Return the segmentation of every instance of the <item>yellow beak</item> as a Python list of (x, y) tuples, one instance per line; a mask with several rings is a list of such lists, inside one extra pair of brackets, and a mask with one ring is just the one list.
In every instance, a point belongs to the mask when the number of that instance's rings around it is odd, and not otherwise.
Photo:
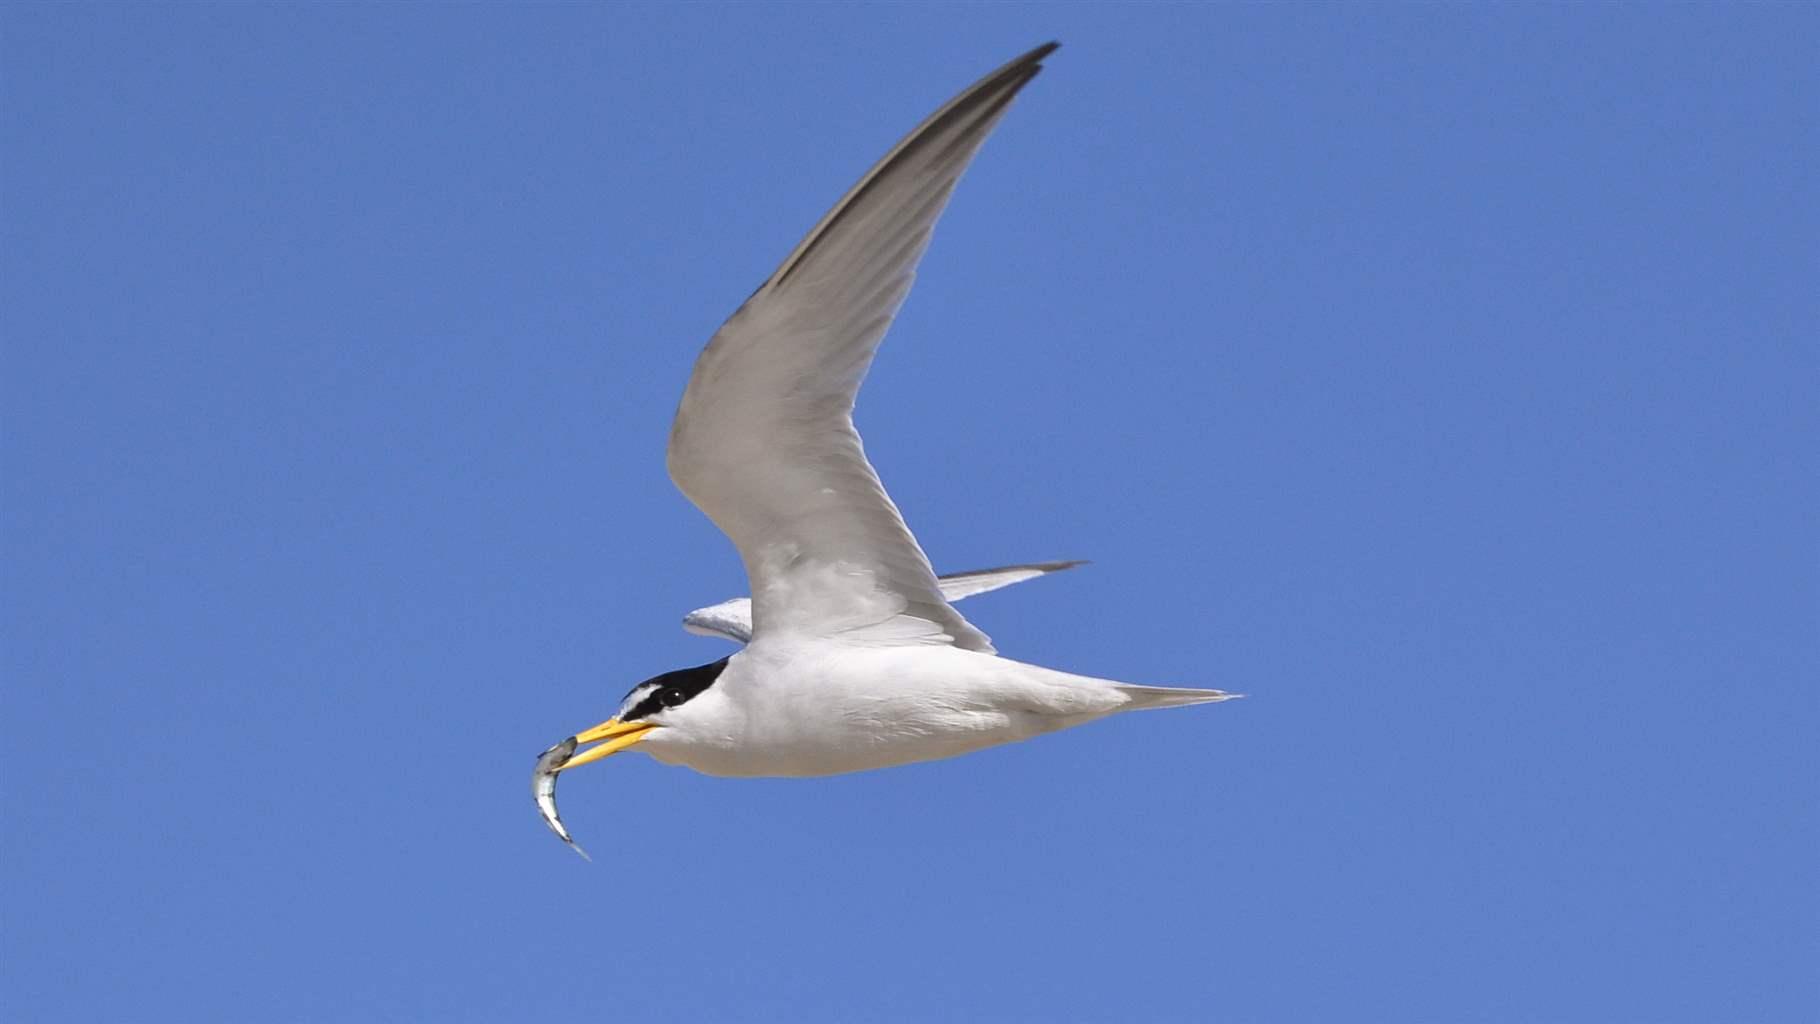
[(556, 771), (563, 771), (607, 757), (637, 744), (656, 726), (651, 723), (641, 721), (623, 722), (615, 717), (575, 736), (578, 745), (603, 741), (600, 745), (578, 753)]

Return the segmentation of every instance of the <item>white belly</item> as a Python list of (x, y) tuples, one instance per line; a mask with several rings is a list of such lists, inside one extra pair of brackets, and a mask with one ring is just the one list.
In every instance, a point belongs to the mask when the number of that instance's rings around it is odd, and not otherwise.
[(690, 703), (696, 713), (686, 727), (656, 729), (636, 748), (661, 761), (718, 776), (814, 776), (839, 774), (957, 756), (1093, 720), (1127, 704), (1114, 684), (948, 647), (912, 647), (770, 652), (752, 647), (736, 656), (713, 687)]
[(818, 738), (775, 739), (745, 743), (738, 747), (682, 747), (652, 742), (638, 747), (663, 763), (686, 766), (707, 775), (727, 777), (808, 777), (834, 775), (953, 757), (1049, 731), (1023, 728), (1009, 719), (994, 721), (985, 716), (966, 727), (942, 734), (851, 733), (843, 735), (828, 734)]

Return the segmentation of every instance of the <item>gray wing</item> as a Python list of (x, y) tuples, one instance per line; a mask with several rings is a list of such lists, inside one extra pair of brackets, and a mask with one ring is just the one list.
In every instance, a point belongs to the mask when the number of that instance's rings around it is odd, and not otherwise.
[(669, 438), (668, 467), (675, 484), (736, 544), (753, 590), (752, 632), (834, 637), (865, 644), (944, 643), (990, 652), (990, 640), (950, 607), (924, 554), (866, 458), (851, 416), (857, 391), (897, 310), (910, 289), (918, 262), (954, 186), (1013, 98), (1038, 72), (1053, 42), (1015, 59), (952, 99), (902, 140), (830, 210), (765, 283), (715, 334), (695, 364)]
[(996, 590), (1045, 575), (1087, 564), (1084, 560), (1070, 560), (999, 567), (944, 575), (939, 578), (938, 583), (945, 598), (951, 602)]
[[(942, 596), (950, 603), (1052, 573), (1086, 564), (1081, 559), (1000, 567), (943, 575), (937, 579)], [(741, 643), (749, 642), (752, 634), (751, 601), (746, 597), (739, 597), (689, 612), (683, 619), (684, 630), (696, 635), (721, 637)]]
[(751, 600), (746, 597), (739, 597), (689, 612), (683, 619), (684, 630), (696, 635), (722, 637), (740, 643), (749, 643), (752, 635)]

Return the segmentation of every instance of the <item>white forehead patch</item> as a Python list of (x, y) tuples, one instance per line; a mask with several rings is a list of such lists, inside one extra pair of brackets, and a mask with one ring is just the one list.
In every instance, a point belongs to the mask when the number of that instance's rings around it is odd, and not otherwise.
[(659, 683), (648, 681), (637, 686), (629, 693), (616, 713), (614, 717), (622, 719), (640, 702), (658, 688)]

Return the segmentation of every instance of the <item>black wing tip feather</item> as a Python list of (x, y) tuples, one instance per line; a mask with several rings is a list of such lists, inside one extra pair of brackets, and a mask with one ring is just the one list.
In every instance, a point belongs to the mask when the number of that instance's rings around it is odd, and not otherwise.
[(1042, 61), (1061, 47), (1060, 41), (1049, 41), (1007, 62), (983, 77), (957, 95), (988, 93), (1004, 86), (1015, 79), (1022, 78), (1013, 89), (1019, 88), (1042, 69)]
[[(907, 137), (856, 186), (771, 277), (759, 288), (782, 285), (808, 258), (818, 246), (884, 175), (886, 170), (918, 152), (945, 128), (964, 118), (971, 119), (973, 125), (991, 125), (1005, 108), (1042, 69), (1041, 61), (1060, 47), (1059, 41), (1049, 41), (1004, 64), (958, 94)], [(958, 148), (978, 141), (979, 137), (963, 130), (939, 154), (938, 159), (946, 159)]]

